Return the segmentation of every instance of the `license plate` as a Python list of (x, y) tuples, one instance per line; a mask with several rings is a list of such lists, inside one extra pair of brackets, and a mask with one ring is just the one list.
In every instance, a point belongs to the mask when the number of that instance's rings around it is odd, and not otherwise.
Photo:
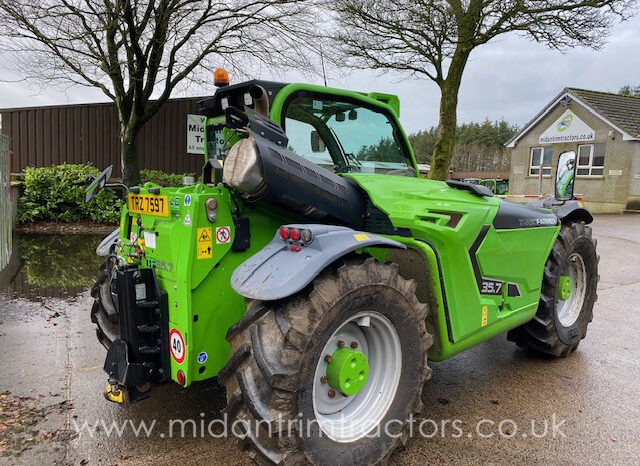
[(164, 196), (139, 194), (129, 194), (128, 201), (128, 205), (130, 212), (134, 213), (143, 214), (166, 217), (169, 217), (169, 210), (168, 197)]

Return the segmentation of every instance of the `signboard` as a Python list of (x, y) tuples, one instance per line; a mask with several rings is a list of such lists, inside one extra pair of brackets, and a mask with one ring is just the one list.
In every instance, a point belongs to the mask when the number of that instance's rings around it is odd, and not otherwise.
[(200, 154), (204, 155), (204, 132), (206, 117), (200, 115), (187, 114), (187, 153), (194, 154)]
[(539, 143), (544, 144), (574, 142), (593, 141), (595, 137), (595, 131), (572, 112), (568, 110), (546, 130), (539, 136)]
[(609, 175), (612, 176), (621, 176), (623, 172), (622, 170), (609, 170)]

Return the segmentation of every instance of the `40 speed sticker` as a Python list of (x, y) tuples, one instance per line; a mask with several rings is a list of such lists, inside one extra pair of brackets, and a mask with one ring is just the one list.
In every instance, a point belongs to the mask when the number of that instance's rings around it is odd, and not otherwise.
[(172, 329), (169, 335), (170, 351), (172, 356), (176, 363), (180, 364), (184, 361), (185, 357), (185, 345), (183, 337), (177, 329)]

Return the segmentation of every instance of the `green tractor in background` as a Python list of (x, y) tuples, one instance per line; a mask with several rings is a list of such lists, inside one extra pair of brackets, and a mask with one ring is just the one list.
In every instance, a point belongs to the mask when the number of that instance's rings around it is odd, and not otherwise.
[[(201, 112), (206, 118), (205, 164), (198, 184), (170, 189), (151, 184), (128, 188), (119, 229), (103, 241), (96, 252), (106, 258), (102, 275), (92, 290), (95, 300), (91, 313), (99, 339), (108, 350), (104, 366), (109, 382), (104, 395), (113, 402), (133, 401), (149, 396), (154, 385), (171, 380), (184, 387), (214, 377), (226, 388), (228, 403), (224, 414), (240, 421), (242, 437), (255, 461), (276, 464), (308, 463), (324, 465), (378, 464), (408, 439), (406, 420), (423, 409), (420, 393), (430, 374), (428, 360), (441, 361), (502, 333), (519, 346), (557, 357), (568, 356), (585, 336), (596, 297), (597, 255), (590, 228), (591, 214), (572, 197), (572, 188), (536, 207), (498, 200), (487, 187), (456, 181), (444, 182), (420, 179), (413, 151), (399, 122), (399, 99), (393, 95), (355, 92), (304, 84), (253, 81), (220, 87), (213, 97), (201, 101)], [(90, 183), (87, 200), (109, 184), (110, 168)]]
[(463, 180), (470, 183), (484, 186), (488, 188), (495, 195), (507, 195), (508, 193), (509, 180), (492, 178), (481, 179), (475, 178), (471, 178)]

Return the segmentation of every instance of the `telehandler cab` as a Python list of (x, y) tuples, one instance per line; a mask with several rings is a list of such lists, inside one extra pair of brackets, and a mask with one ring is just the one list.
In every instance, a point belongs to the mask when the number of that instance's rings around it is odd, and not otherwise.
[[(585, 336), (596, 297), (598, 259), (589, 224), (593, 217), (573, 196), (574, 152), (562, 153), (562, 174), (554, 196), (535, 207), (497, 199), (486, 187), (455, 181), (441, 182), (419, 178), (415, 157), (399, 121), (399, 100), (395, 95), (362, 93), (298, 83), (286, 84), (254, 80), (218, 88), (214, 96), (199, 103), (206, 120), (205, 164), (198, 184), (170, 189), (149, 183), (128, 189), (119, 229), (103, 241), (96, 252), (105, 258), (101, 276), (91, 291), (95, 299), (91, 313), (99, 341), (108, 349), (104, 367), (109, 380), (105, 395), (110, 401), (133, 401), (149, 396), (154, 385), (171, 380), (184, 387), (214, 377), (227, 389), (226, 415), (241, 420), (242, 436), (254, 460), (274, 464), (309, 463), (323, 465), (378, 464), (408, 439), (406, 419), (423, 409), (420, 392), (431, 373), (427, 360), (441, 361), (501, 333), (521, 347), (558, 357), (568, 356)], [(87, 200), (109, 184), (109, 168), (87, 188)]]

